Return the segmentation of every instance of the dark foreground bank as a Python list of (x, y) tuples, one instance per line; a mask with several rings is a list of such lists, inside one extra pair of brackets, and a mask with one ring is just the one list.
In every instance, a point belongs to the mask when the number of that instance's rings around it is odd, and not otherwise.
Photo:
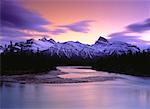
[(97, 70), (110, 72), (121, 73), (132, 75), (143, 76), (150, 76), (150, 53), (148, 52), (142, 52), (131, 54), (131, 53), (120, 55), (114, 55), (102, 57), (98, 57), (91, 59), (85, 59), (77, 57), (71, 58), (73, 59), (69, 59), (66, 57), (60, 57), (56, 55), (51, 56), (40, 53), (36, 53), (30, 52), (32, 53), (20, 52), (9, 52), (7, 53), (3, 53), (0, 55), (1, 57), (1, 75), (29, 74), (39, 74), (37, 73), (45, 72), (45, 73), (51, 70), (56, 69), (56, 66), (64, 66), (73, 65), (88, 66), (92, 66), (94, 70), (95, 69)]
[(94, 67), (92, 68), (98, 70), (103, 71), (112, 72), (125, 74), (139, 76), (150, 76), (150, 53), (146, 52), (142, 52), (144, 53), (126, 54), (118, 56), (117, 55), (100, 58), (97, 58), (94, 62), (92, 66)]
[(58, 56), (57, 54), (51, 55), (44, 54), (40, 52), (35, 52), (37, 53), (31, 52), (5, 52), (0, 54), (1, 60), (1, 75), (5, 75), (24, 74), (35, 74), (43, 72), (48, 72), (48, 71), (56, 69), (56, 66), (63, 66), (74, 65), (72, 66), (78, 65), (87, 66), (91, 66), (93, 61), (92, 59), (84, 59), (79, 57), (75, 57), (71, 59), (68, 59), (68, 57), (62, 56)]

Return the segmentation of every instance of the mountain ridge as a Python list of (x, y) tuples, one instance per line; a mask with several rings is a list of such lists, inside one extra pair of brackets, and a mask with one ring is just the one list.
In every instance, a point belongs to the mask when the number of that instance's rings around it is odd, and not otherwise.
[(72, 41), (62, 42), (64, 43), (56, 42), (52, 39), (46, 39), (45, 37), (43, 38), (38, 40), (32, 39), (27, 40), (23, 42), (18, 42), (14, 44), (13, 45), (11, 41), (10, 43), (7, 47), (3, 48), (1, 46), (1, 53), (4, 52), (18, 52), (22, 51), (27, 52), (32, 52), (37, 53), (35, 52), (40, 52), (44, 54), (51, 55), (59, 55), (57, 56), (62, 57), (66, 56), (67, 58), (78, 57), (87, 58), (91, 58), (103, 56), (114, 55), (120, 55), (130, 53), (134, 53), (142, 51), (136, 46), (123, 42), (119, 41), (111, 42), (105, 38), (103, 37), (99, 37), (99, 38), (93, 45), (83, 44), (77, 41), (76, 42)]

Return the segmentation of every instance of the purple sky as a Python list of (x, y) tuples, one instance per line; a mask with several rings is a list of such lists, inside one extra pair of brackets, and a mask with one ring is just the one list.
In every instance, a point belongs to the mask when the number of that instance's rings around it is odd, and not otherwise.
[(140, 0), (136, 1), (132, 0), (105, 0), (107, 1), (99, 0), (87, 0), (89, 1), (81, 0), (69, 0), (71, 1), (65, 0), (25, 0), (1, 0), (1, 26), (0, 37), (1, 41), (6, 42), (11, 40), (15, 41), (33, 38), (37, 39), (46, 36), (60, 42), (68, 41), (70, 40), (75, 41), (79, 41), (85, 43), (91, 44), (95, 42), (98, 38), (100, 36), (106, 37), (113, 41), (119, 40), (138, 45), (143, 46), (150, 44), (150, 9), (149, 5), (150, 1), (146, 0)]

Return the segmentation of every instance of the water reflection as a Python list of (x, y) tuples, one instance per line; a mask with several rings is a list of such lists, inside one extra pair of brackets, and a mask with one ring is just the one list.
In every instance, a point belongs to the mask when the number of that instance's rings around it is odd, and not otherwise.
[(99, 72), (95, 70), (92, 70), (90, 66), (83, 66), (85, 67), (81, 66), (64, 66), (66, 67), (62, 66), (64, 67), (59, 66), (58, 68), (57, 66), (57, 69), (63, 72), (66, 72), (68, 74), (59, 75), (59, 77), (64, 78), (71, 78), (69, 79), (78, 78), (90, 77), (101, 76), (109, 76), (112, 75), (105, 72)]
[(138, 86), (123, 86), (117, 87), (109, 85), (108, 86), (102, 85), (98, 83), (83, 83), (71, 85), (71, 84), (58, 85), (38, 84), (26, 84), (22, 85), (18, 84), (14, 84), (10, 87), (4, 83), (2, 87), (1, 88), (1, 99), (2, 107), (21, 108), (46, 108), (59, 109), (57, 108), (64, 109), (71, 109), (69, 108), (77, 109), (75, 108), (82, 109), (99, 109), (100, 107), (103, 109), (149, 109), (150, 105), (150, 89), (146, 87)]
[[(100, 82), (90, 83), (83, 83), (61, 84), (29, 84), (7, 83), (2, 83), (0, 88), (0, 92), (1, 96), (0, 97), (2, 108), (7, 108), (22, 109), (20, 108), (29, 109), (81, 109), (149, 109), (150, 105), (150, 89), (149, 85), (140, 84), (138, 83), (134, 84), (130, 82), (126, 82), (128, 81), (124, 79), (120, 80), (116, 80)], [(85, 73), (88, 70), (86, 69)], [(136, 81), (137, 83), (137, 78)]]

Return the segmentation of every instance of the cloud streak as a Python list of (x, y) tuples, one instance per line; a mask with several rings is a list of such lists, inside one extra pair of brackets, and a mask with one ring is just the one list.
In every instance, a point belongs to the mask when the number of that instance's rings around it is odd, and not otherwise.
[(108, 36), (112, 38), (109, 40), (114, 41), (116, 41), (117, 40), (126, 42), (131, 43), (150, 43), (150, 41), (146, 41), (141, 39), (138, 39), (142, 36), (128, 35), (127, 35), (123, 32), (118, 32), (120, 33), (115, 33)]
[(68, 32), (64, 29), (61, 29), (57, 28), (59, 29), (52, 30), (49, 32), (53, 35), (59, 35), (63, 33), (64, 33)]
[(50, 31), (43, 27), (43, 26), (51, 23), (49, 22), (43, 18), (38, 14), (34, 12), (32, 12), (25, 8), (23, 6), (18, 0), (1, 0), (1, 5), (0, 9), (1, 11), (1, 15), (0, 19), (1, 21), (1, 25), (2, 29), (0, 34), (4, 37), (8, 35), (13, 37), (20, 36), (24, 36), (29, 35), (31, 34), (24, 33), (23, 30), (32, 31), (42, 32), (46, 32)]
[[(57, 26), (56, 24), (56, 29), (52, 30), (49, 30), (45, 27), (43, 26), (48, 25), (53, 23), (51, 22), (50, 22), (43, 18), (42, 16), (35, 12), (31, 11), (23, 6), (23, 4), (18, 0), (1, 0), (1, 7), (0, 5), (1, 14), (0, 18), (1, 22), (1, 26), (0, 37), (3, 37), (3, 39), (8, 38), (22, 38), (28, 36), (38, 35), (38, 36), (43, 34), (43, 35), (47, 34), (48, 35), (59, 35), (68, 32), (69, 30), (71, 31), (83, 33), (88, 33), (89, 29), (89, 23), (94, 22), (91, 20), (85, 20), (81, 21), (66, 25), (61, 25)], [(41, 33), (39, 34), (33, 34), (35, 33)]]
[(1, 28), (0, 36), (8, 38), (13, 37), (13, 38), (17, 38), (23, 36), (29, 36), (30, 34), (23, 32), (20, 30), (19, 29), (6, 27), (5, 26)]
[(150, 18), (146, 19), (145, 21), (138, 23), (131, 24), (126, 27), (128, 31), (135, 32), (143, 32), (149, 30), (150, 30)]
[(84, 33), (88, 33), (89, 31), (90, 24), (88, 24), (95, 21), (92, 20), (85, 20), (77, 22), (71, 24), (65, 25), (60, 25), (57, 27), (65, 28), (72, 31), (77, 32)]
[[(150, 41), (143, 40), (141, 39), (142, 35), (143, 32), (148, 31), (150, 30), (150, 18), (149, 18), (144, 21), (139, 23), (135, 23), (131, 24), (126, 27), (127, 30), (126, 31), (113, 33), (109, 35), (111, 41), (122, 41), (133, 44), (137, 45), (141, 47), (145, 47), (149, 45), (150, 45)], [(128, 34), (133, 34), (131, 33), (138, 33), (138, 35), (130, 35)], [(149, 37), (148, 35), (147, 37)]]

